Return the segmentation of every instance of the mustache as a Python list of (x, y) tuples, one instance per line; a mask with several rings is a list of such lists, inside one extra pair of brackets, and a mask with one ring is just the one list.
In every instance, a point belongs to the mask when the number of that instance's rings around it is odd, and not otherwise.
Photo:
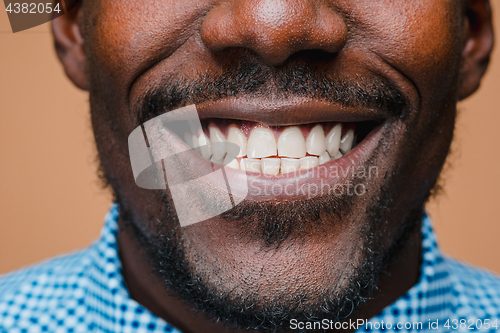
[(169, 73), (163, 77), (160, 84), (148, 89), (139, 100), (134, 110), (134, 114), (139, 125), (153, 118), (171, 110), (191, 104), (198, 104), (202, 102), (212, 102), (226, 98), (266, 98), (273, 101), (286, 100), (292, 98), (310, 98), (347, 107), (358, 107), (378, 109), (386, 113), (387, 118), (405, 118), (410, 112), (410, 103), (394, 83), (383, 77), (377, 76), (370, 78), (357, 76), (355, 79), (329, 74), (317, 68), (313, 61), (289, 62), (277, 69), (265, 66), (250, 57), (243, 57), (238, 63), (228, 65), (223, 72), (218, 73), (211, 71), (198, 74), (196, 79), (175, 76)]

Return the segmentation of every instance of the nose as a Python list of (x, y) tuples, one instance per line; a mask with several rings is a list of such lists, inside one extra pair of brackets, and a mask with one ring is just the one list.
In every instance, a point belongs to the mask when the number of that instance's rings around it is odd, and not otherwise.
[(320, 50), (331, 53), (339, 52), (345, 45), (347, 37), (347, 27), (342, 17), (325, 0), (221, 0), (208, 12), (204, 20), (201, 31), (202, 40), (211, 51), (216, 52), (229, 48), (245, 48), (253, 51), (266, 63), (273, 66), (279, 65), (286, 61), (294, 53), (305, 50)]

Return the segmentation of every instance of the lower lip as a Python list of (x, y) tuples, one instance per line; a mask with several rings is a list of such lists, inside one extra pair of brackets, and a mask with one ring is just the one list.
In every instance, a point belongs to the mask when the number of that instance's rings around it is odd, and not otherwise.
[[(311, 199), (327, 195), (342, 186), (346, 186), (355, 182), (359, 168), (365, 168), (365, 174), (368, 174), (369, 168), (365, 164), (376, 149), (383, 134), (384, 125), (380, 123), (366, 137), (347, 154), (339, 159), (308, 169), (279, 175), (270, 175), (246, 172), (228, 167), (224, 168), (233, 195), (238, 195), (248, 191), (245, 200), (260, 201), (294, 201)], [(194, 152), (188, 156), (187, 164), (195, 172), (211, 167), (211, 163)], [(223, 179), (211, 184), (207, 182), (205, 185), (220, 189), (220, 184), (224, 183)]]

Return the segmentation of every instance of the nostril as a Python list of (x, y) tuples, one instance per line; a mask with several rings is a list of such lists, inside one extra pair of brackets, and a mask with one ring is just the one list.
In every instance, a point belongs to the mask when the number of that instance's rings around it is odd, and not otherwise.
[(240, 0), (238, 1), (226, 1), (211, 9), (207, 14), (203, 23), (201, 33), (202, 40), (206, 47), (213, 52), (217, 52), (231, 48), (245, 48), (251, 50), (259, 56), (264, 63), (273, 66), (279, 66), (295, 54), (305, 50), (317, 50), (322, 51), (313, 53), (324, 57), (324, 53), (336, 53), (342, 49), (346, 43), (347, 29), (342, 17), (321, 1), (291, 0)]
[(318, 65), (322, 63), (326, 63), (330, 61), (336, 57), (338, 53), (333, 53), (320, 49), (311, 49), (307, 50), (302, 50), (297, 52), (290, 56), (288, 60), (305, 59), (309, 60), (317, 64)]

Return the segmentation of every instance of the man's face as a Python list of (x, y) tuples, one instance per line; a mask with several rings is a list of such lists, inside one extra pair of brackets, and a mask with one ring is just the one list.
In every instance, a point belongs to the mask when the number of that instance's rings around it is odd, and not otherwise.
[[(466, 16), (461, 2), (454, 0), (307, 1), (303, 0), (195, 0), (175, 1), (83, 0), (80, 13), (83, 34), (93, 125), (101, 163), (119, 202), (123, 221), (134, 229), (139, 242), (147, 247), (154, 268), (181, 296), (207, 313), (246, 327), (264, 328), (285, 323), (288, 317), (337, 318), (349, 315), (369, 295), (394, 256), (412, 233), (416, 233), (423, 206), (440, 172), (451, 142), (458, 97)], [(203, 124), (215, 124), (226, 136), (230, 127), (240, 127), (247, 136), (254, 127), (271, 127), (277, 138), (288, 126), (297, 125), (306, 136), (313, 125), (320, 124), (326, 130), (339, 122), (357, 132), (358, 145), (343, 157), (321, 165), (329, 176), (320, 175), (313, 169), (271, 177), (248, 173), (250, 196), (246, 201), (220, 216), (183, 228), (179, 226), (169, 191), (140, 189), (134, 182), (128, 154), (127, 139), (132, 130), (148, 119), (179, 107), (195, 103)], [(305, 193), (297, 190), (309, 184), (322, 184), (328, 188), (343, 187), (344, 193)], [(347, 168), (361, 169), (372, 174), (341, 174)], [(358, 185), (358, 193), (347, 194), (349, 184)], [(276, 187), (289, 189), (286, 195), (276, 195)], [(200, 192), (210, 193), (210, 184), (201, 184)], [(255, 194), (271, 187), (275, 192), (259, 196)], [(331, 176), (336, 169), (341, 176)]]

